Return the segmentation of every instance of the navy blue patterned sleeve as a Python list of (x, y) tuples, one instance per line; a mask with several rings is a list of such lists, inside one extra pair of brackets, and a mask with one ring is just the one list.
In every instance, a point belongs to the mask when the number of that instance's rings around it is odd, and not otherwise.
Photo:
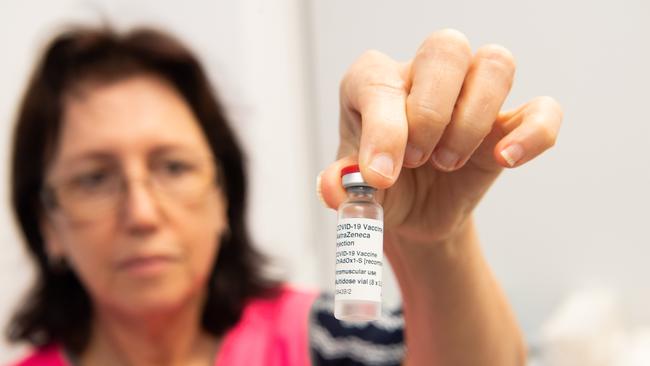
[(401, 308), (391, 311), (384, 311), (381, 319), (366, 323), (353, 323), (341, 321), (335, 318), (333, 314), (334, 300), (332, 294), (321, 294), (312, 305), (309, 322), (309, 339), (312, 362), (313, 366), (396, 366), (401, 364), (405, 351), (403, 330), (404, 324)]

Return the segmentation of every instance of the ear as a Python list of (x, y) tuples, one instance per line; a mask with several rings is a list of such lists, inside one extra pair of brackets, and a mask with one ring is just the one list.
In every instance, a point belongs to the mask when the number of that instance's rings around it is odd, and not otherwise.
[(45, 214), (40, 221), (40, 227), (43, 238), (45, 248), (44, 248), (47, 255), (49, 259), (65, 258), (65, 251), (62, 245), (57, 232), (52, 221), (52, 218)]

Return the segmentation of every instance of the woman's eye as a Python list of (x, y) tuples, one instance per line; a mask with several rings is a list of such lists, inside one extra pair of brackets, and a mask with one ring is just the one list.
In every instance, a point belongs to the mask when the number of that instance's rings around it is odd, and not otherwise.
[(108, 182), (110, 177), (108, 173), (104, 171), (97, 171), (81, 174), (74, 178), (73, 182), (73, 186), (83, 189), (95, 189), (104, 185)]
[(172, 160), (164, 162), (163, 166), (165, 173), (172, 175), (181, 175), (188, 172), (192, 170), (192, 165), (182, 161), (176, 160)]

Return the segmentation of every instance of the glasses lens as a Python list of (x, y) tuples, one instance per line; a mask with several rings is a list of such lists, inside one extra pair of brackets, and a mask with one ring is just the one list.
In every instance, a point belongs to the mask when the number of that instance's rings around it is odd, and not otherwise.
[(153, 165), (151, 175), (152, 181), (163, 197), (171, 199), (180, 203), (194, 203), (203, 199), (212, 182), (214, 182), (214, 169), (212, 161), (203, 159), (196, 159), (176, 156), (174, 157), (167, 157), (160, 159)]
[[(91, 220), (105, 217), (113, 213), (120, 207), (129, 188), (125, 179), (119, 169), (93, 169), (74, 174), (53, 190), (57, 204), (62, 208), (67, 215), (76, 220)], [(186, 204), (194, 204), (200, 202), (204, 199), (212, 184), (216, 182), (214, 164), (211, 159), (201, 159), (179, 156), (168, 156), (158, 159), (151, 164), (149, 176), (146, 182), (154, 199), (167, 203)]]
[(71, 216), (75, 218), (91, 218), (97, 215), (102, 215), (106, 212), (111, 211), (116, 205), (119, 198), (122, 182), (119, 172), (112, 169), (105, 169), (99, 168), (85, 171), (74, 174), (69, 178), (55, 190), (58, 202), (64, 211)]

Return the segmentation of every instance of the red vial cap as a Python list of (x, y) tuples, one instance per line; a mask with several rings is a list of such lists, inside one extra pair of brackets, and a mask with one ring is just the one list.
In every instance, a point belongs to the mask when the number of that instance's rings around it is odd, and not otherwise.
[(350, 165), (345, 167), (341, 169), (341, 177), (342, 177), (347, 174), (353, 173), (360, 172), (359, 165), (357, 164), (353, 165)]

